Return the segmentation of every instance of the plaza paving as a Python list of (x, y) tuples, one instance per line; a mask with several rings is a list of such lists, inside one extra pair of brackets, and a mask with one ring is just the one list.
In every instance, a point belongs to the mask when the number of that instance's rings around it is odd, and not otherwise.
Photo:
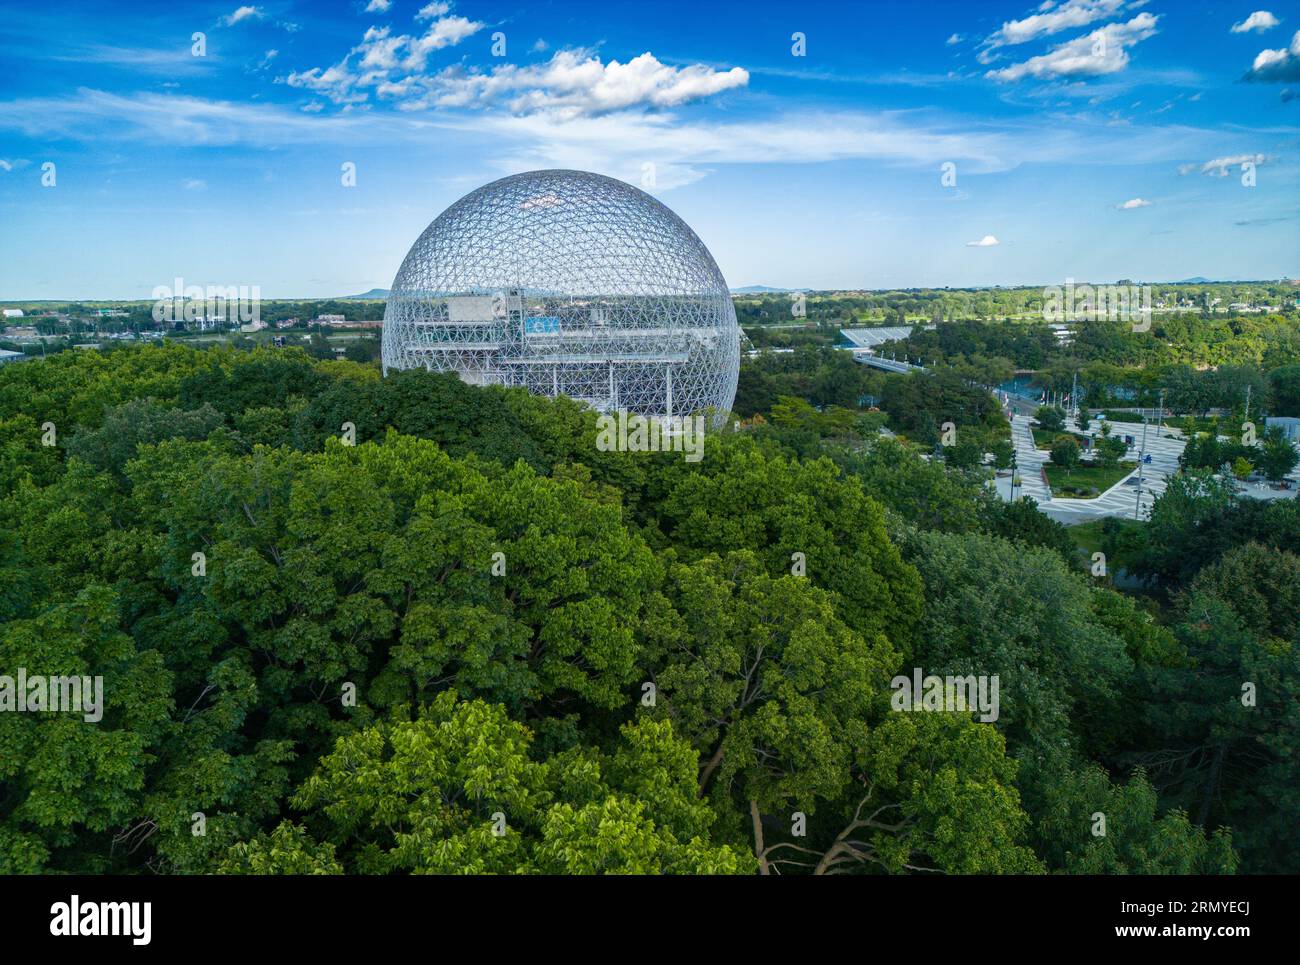
[[(1012, 422), (1012, 436), (1021, 485), (1016, 490), (1016, 498), (1033, 497), (1038, 503), (1038, 508), (1048, 516), (1067, 525), (1107, 516), (1134, 516), (1135, 508), (1140, 518), (1146, 518), (1156, 497), (1163, 493), (1169, 477), (1178, 471), (1178, 461), (1186, 444), (1165, 428), (1158, 435), (1155, 426), (1148, 426), (1146, 436), (1146, 453), (1152, 460), (1142, 466), (1140, 500), (1138, 496), (1138, 469), (1134, 470), (1101, 495), (1092, 499), (1053, 497), (1042, 471), (1043, 465), (1049, 461), (1049, 453), (1035, 446), (1029, 417), (1018, 414)], [(1112, 422), (1112, 436), (1134, 435), (1134, 443), (1122, 459), (1136, 462), (1142, 445), (1142, 425)], [(997, 479), (997, 489), (1003, 500), (1010, 497), (1009, 479)], [(1082, 432), (1076, 422), (1071, 418), (1066, 424), (1067, 431)], [(1094, 419), (1090, 428), (1097, 430), (1100, 424)]]
[[(1137, 468), (1099, 496), (1091, 499), (1053, 497), (1042, 471), (1044, 464), (1050, 461), (1049, 453), (1036, 447), (1033, 440), (1031, 418), (1019, 410), (1012, 421), (1012, 439), (1016, 454), (1017, 472), (1021, 482), (1015, 492), (1015, 498), (1033, 497), (1044, 514), (1066, 525), (1074, 524), (1108, 516), (1134, 518), (1146, 519), (1156, 498), (1164, 492), (1169, 478), (1177, 473), (1185, 444), (1179, 432), (1166, 427), (1159, 430), (1153, 425), (1147, 426), (1145, 450), (1151, 461), (1141, 466), (1141, 489), (1139, 498), (1139, 474)], [(1264, 483), (1238, 483), (1237, 490), (1241, 495), (1258, 499), (1277, 499), (1296, 498), (1300, 485), (1299, 467), (1287, 478), (1292, 484), (1291, 490), (1279, 491)], [(1134, 441), (1122, 459), (1137, 462), (1143, 445), (1142, 424), (1111, 422), (1112, 437), (1132, 436)], [(1093, 419), (1085, 433), (1072, 418), (1066, 420), (1066, 430), (1097, 437), (1101, 421)], [(1011, 478), (995, 479), (996, 491), (1003, 500), (1011, 499)]]

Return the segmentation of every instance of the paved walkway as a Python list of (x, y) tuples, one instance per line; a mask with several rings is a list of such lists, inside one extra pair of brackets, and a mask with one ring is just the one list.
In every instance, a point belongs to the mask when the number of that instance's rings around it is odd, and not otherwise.
[[(1185, 443), (1178, 431), (1149, 425), (1146, 430), (1145, 451), (1151, 461), (1141, 466), (1141, 488), (1139, 497), (1139, 474), (1137, 468), (1098, 497), (1090, 499), (1052, 497), (1042, 474), (1042, 466), (1050, 461), (1049, 453), (1034, 446), (1029, 416), (1017, 413), (1012, 422), (1012, 438), (1021, 485), (1016, 489), (1015, 498), (1033, 497), (1044, 514), (1066, 525), (1085, 522), (1102, 517), (1126, 517), (1147, 519), (1156, 498), (1164, 493), (1169, 478), (1177, 474)], [(1143, 426), (1139, 423), (1110, 422), (1112, 437), (1132, 436), (1134, 441), (1122, 459), (1137, 462), (1143, 445)], [(1243, 495), (1260, 499), (1297, 498), (1297, 489), (1277, 491), (1264, 484), (1241, 483), (1237, 488)], [(1099, 437), (1100, 420), (1093, 419), (1084, 432), (1072, 419), (1067, 419), (1066, 430)], [(1011, 499), (1010, 477), (995, 480), (996, 491), (1003, 500)], [(1295, 487), (1300, 487), (1300, 466), (1288, 477)]]
[[(1050, 517), (1068, 525), (1106, 516), (1134, 516), (1135, 507), (1140, 518), (1147, 518), (1156, 497), (1164, 492), (1168, 477), (1176, 473), (1185, 442), (1173, 438), (1167, 428), (1158, 435), (1155, 426), (1148, 426), (1146, 436), (1146, 451), (1152, 462), (1143, 465), (1140, 501), (1138, 495), (1138, 473), (1136, 469), (1098, 497), (1090, 499), (1052, 497), (1042, 474), (1042, 466), (1050, 459), (1048, 451), (1036, 449), (1029, 419), (1018, 414), (1012, 424), (1012, 435), (1021, 482), (1016, 497), (1030, 496), (1037, 500), (1041, 511)], [(1133, 435), (1135, 441), (1122, 459), (1137, 462), (1142, 442), (1142, 425), (1111, 422), (1113, 436)], [(1004, 481), (998, 487), (999, 494), (1006, 500), (1010, 489)], [(1067, 431), (1082, 432), (1075, 421), (1071, 419), (1066, 422)], [(1095, 419), (1090, 428), (1098, 429), (1099, 425)]]
[[(1036, 449), (1032, 433), (1029, 418), (1018, 414), (1012, 422), (1012, 439), (1016, 456), (1017, 473), (1020, 479), (1020, 484), (1016, 491), (1017, 500), (1026, 496), (1034, 498), (1042, 509), (1052, 499), (1049, 488), (1043, 478), (1042, 467), (1049, 459), (1048, 451)], [(1004, 492), (1003, 499), (1008, 498)]]

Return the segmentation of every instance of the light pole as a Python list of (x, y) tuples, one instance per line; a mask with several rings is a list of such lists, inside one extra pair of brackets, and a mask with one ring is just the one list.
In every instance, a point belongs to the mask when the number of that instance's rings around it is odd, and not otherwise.
[(1135, 500), (1134, 519), (1139, 520), (1140, 504), (1140, 499), (1142, 490), (1146, 435), (1148, 421), (1144, 413), (1143, 420), (1143, 430), (1141, 446), (1138, 463), (1139, 467), (1137, 489)]

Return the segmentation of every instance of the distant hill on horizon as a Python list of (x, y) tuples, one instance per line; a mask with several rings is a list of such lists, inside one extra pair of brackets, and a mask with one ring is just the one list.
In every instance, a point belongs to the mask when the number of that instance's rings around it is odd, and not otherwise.
[(390, 291), (386, 289), (374, 288), (361, 294), (345, 296), (341, 296), (335, 300), (375, 300), (386, 299), (389, 297)]

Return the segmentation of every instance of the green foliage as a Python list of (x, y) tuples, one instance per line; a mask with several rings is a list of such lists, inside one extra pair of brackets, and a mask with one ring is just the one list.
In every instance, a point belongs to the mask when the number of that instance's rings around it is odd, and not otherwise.
[(1232, 835), (1222, 828), (1210, 834), (1190, 822), (1185, 812), (1175, 810), (1157, 818), (1157, 794), (1141, 768), (1125, 785), (1114, 785), (1102, 768), (1091, 766), (1063, 775), (1051, 789), (1051, 805), (1044, 813), (1039, 830), (1052, 865), (1071, 874), (1233, 874), (1239, 864), (1232, 848)]
[(1118, 465), (1119, 461), (1126, 453), (1127, 447), (1123, 440), (1107, 436), (1097, 440), (1094, 445), (1095, 460), (1102, 466), (1109, 469)]
[(909, 375), (887, 375), (882, 393), (881, 408), (890, 414), (891, 420), (904, 431), (913, 433), (927, 425), (941, 426), (946, 422), (952, 422), (959, 430), (965, 427), (995, 429), (1003, 435), (1008, 431), (998, 402), (987, 390), (971, 386), (955, 372), (941, 372)]
[[(1273, 870), (1296, 868), (1297, 627), (1300, 511), (1294, 502), (1255, 503), (1198, 474), (1171, 480), (1149, 522), (1106, 537), (1159, 592), (1141, 603), (1080, 573), (1071, 536), (1028, 501), (1003, 504), (968, 465), (988, 451), (1005, 462), (1006, 425), (993, 398), (965, 381), (999, 373), (1038, 336), (1008, 331), (986, 345), (962, 330), (940, 337), (966, 367), (919, 378), (875, 374), (841, 352), (801, 351), (747, 363), (764, 419), (709, 435), (703, 459), (598, 450), (593, 413), (579, 405), (415, 371), (382, 378), (370, 362), (318, 360), (302, 350), (150, 347), (60, 354), (0, 370), (0, 501), (11, 523), (0, 537), (0, 669), (103, 677), (103, 719), (91, 724), (75, 713), (0, 713), (0, 873), (852, 873), (1219, 872)], [(892, 712), (889, 680), (916, 665), (933, 674), (998, 674), (1002, 704), (996, 724), (963, 712)], [(964, 449), (927, 461), (909, 444), (876, 434), (887, 414), (862, 409), (873, 395), (915, 444), (952, 420)], [(1089, 808), (1112, 814), (1109, 838), (1092, 840)], [(1241, 704), (1243, 680), (1257, 686), (1254, 708)], [(56, 424), (57, 445), (42, 445), (44, 422)]]
[(1200, 572), (1182, 602), (1183, 617), (1175, 630), (1189, 657), (1183, 666), (1166, 669), (1152, 677), (1157, 693), (1148, 715), (1159, 749), (1134, 755), (1164, 785), (1169, 802), (1185, 809), (1197, 825), (1230, 825), (1245, 868), (1275, 872), (1293, 867), (1299, 855), (1288, 815), (1296, 803), (1300, 781), (1294, 749), (1300, 737), (1300, 634), (1296, 606), (1300, 559), (1293, 554), (1250, 544), (1233, 550)]
[(732, 436), (721, 442), (711, 443), (704, 459), (695, 466), (677, 460), (665, 472), (666, 491), (658, 507), (664, 534), (687, 555), (751, 550), (770, 573), (790, 572), (796, 552), (804, 555), (808, 577), (817, 585), (837, 594), (844, 619), (854, 630), (865, 635), (885, 633), (905, 652), (921, 611), (921, 585), (913, 570), (904, 563), (885, 532), (883, 513), (854, 477), (843, 477), (828, 458), (805, 462), (768, 455), (747, 439)]
[(833, 406), (850, 409), (858, 408), (873, 386), (873, 375), (866, 367), (854, 362), (850, 353), (829, 348), (816, 348), (804, 346), (790, 353), (764, 353), (756, 358), (743, 358), (733, 411), (744, 417), (769, 411), (782, 397), (804, 399), (817, 408)]
[(1261, 450), (1256, 456), (1257, 463), (1267, 479), (1273, 482), (1281, 482), (1300, 462), (1300, 454), (1279, 426), (1270, 426), (1265, 431)]
[(164, 406), (148, 399), (136, 399), (106, 409), (99, 427), (77, 432), (67, 445), (67, 456), (82, 459), (96, 469), (109, 471), (120, 478), (128, 461), (135, 457), (139, 447), (175, 438), (197, 441), (206, 439), (223, 421), (222, 413), (206, 402), (192, 412)]
[(268, 834), (264, 833), (249, 841), (233, 845), (216, 870), (220, 874), (277, 875), (322, 875), (343, 874), (343, 867), (335, 858), (333, 844), (314, 842), (303, 827), (284, 821)]
[(1051, 446), (1050, 457), (1053, 464), (1060, 466), (1068, 472), (1078, 466), (1080, 459), (1079, 445), (1071, 434), (1063, 434), (1056, 437)]
[(1300, 416), (1300, 364), (1291, 364), (1278, 367), (1269, 372), (1271, 409), (1274, 414), (1281, 416)]
[[(914, 660), (928, 674), (998, 676), (1000, 684), (1000, 712), (996, 725), (1006, 736), (1009, 752), (1018, 759), (1059, 762), (1072, 759), (1088, 734), (1103, 734), (1113, 726), (1110, 715), (1123, 711), (1118, 699), (1133, 667), (1124, 642), (1097, 617), (1088, 580), (1053, 552), (975, 534), (914, 533), (903, 546), (920, 571), (927, 590), (927, 607)], [(1021, 784), (1031, 805), (1041, 800), (1046, 788), (1031, 782), (1041, 771), (1031, 771)]]
[(1036, 501), (1029, 496), (1012, 502), (987, 497), (980, 505), (978, 518), (981, 532), (1032, 546), (1044, 547), (1058, 552), (1065, 561), (1074, 561), (1076, 553), (1075, 544), (1066, 527), (1047, 516), (1038, 509)]
[(1194, 472), (1172, 477), (1152, 508), (1145, 543), (1134, 566), (1139, 575), (1157, 580), (1160, 586), (1171, 592), (1190, 583), (1200, 569), (1234, 547), (1253, 542), (1292, 552), (1300, 552), (1300, 503), (1294, 500), (1261, 501), (1237, 498), (1230, 482), (1215, 479), (1207, 472)]
[[(423, 873), (738, 873), (749, 864), (725, 845), (709, 845), (706, 834), (713, 815), (693, 798), (695, 755), (673, 738), (669, 725), (627, 725), (623, 744), (609, 760), (599, 753), (576, 750), (539, 763), (528, 756), (533, 735), (497, 705), (458, 701), (446, 691), (425, 706), (416, 722), (376, 725), (343, 738), (294, 796), (295, 806), (313, 811), (350, 870), (369, 874), (402, 870)], [(643, 786), (654, 789), (650, 796), (635, 796)], [(243, 850), (237, 845), (231, 857), (240, 861)]]
[(861, 481), (863, 489), (890, 511), (909, 523), (924, 528), (951, 531), (964, 531), (975, 527), (984, 494), (979, 482), (975, 479), (947, 471), (941, 462), (924, 460), (914, 451), (894, 439), (881, 438), (860, 451), (838, 458), (846, 470)]
[(1058, 433), (1065, 430), (1065, 411), (1055, 406), (1044, 405), (1038, 407), (1035, 413), (1035, 418), (1041, 428), (1047, 431)]
[(458, 456), (471, 453), (509, 466), (521, 459), (538, 469), (546, 469), (536, 447), (504, 399), (505, 389), (482, 390), (469, 386), (452, 374), (438, 374), (419, 369), (396, 372), (384, 379), (340, 380), (315, 396), (294, 421), (294, 442), (300, 449), (321, 449), (328, 438), (338, 438), (346, 421), (355, 425), (357, 442), (381, 437), (386, 429), (434, 441), (448, 453)]

